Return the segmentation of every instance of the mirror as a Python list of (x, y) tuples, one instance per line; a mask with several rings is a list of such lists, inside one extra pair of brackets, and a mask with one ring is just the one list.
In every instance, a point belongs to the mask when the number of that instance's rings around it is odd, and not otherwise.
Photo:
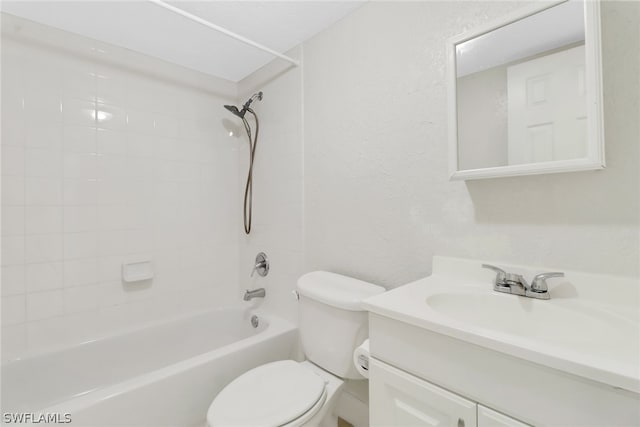
[(599, 2), (570, 0), (559, 3), (539, 5), (520, 11), (470, 32), (453, 38), (448, 43), (450, 163), (451, 179), (470, 179), (600, 169), (604, 167), (604, 147), (602, 115)]

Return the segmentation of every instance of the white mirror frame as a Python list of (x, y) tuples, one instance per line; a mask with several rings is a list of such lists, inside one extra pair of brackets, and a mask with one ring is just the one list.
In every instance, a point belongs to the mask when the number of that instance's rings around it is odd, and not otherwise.
[(450, 38), (447, 42), (447, 52), (449, 140), (449, 162), (450, 180), (466, 180), (565, 172), (603, 169), (605, 165), (603, 112), (602, 101), (602, 75), (600, 9), (599, 0), (584, 0), (585, 32), (585, 75), (587, 91), (587, 156), (584, 158), (475, 169), (458, 170), (457, 105), (456, 45), (469, 40), (565, 2), (565, 0), (551, 4), (537, 5), (518, 10), (500, 19), (481, 26), (463, 34)]

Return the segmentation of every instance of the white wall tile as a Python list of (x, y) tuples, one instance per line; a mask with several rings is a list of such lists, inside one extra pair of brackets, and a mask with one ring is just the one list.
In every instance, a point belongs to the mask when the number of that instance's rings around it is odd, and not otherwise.
[(98, 194), (97, 189), (98, 183), (96, 179), (87, 178), (67, 179), (69, 178), (63, 180), (63, 204), (67, 206), (94, 205), (97, 203), (97, 196)]
[(25, 171), (25, 155), (24, 148), (20, 146), (7, 146), (2, 149), (1, 169), (2, 175), (23, 175)]
[(9, 296), (24, 293), (26, 289), (25, 282), (25, 268), (23, 264), (17, 265), (3, 266), (0, 268), (1, 272), (1, 284), (2, 296)]
[(2, 236), (2, 250), (1, 255), (2, 261), (2, 265), (11, 265), (24, 263), (25, 259), (25, 236)]
[(59, 233), (63, 231), (63, 212), (62, 207), (48, 206), (27, 206), (25, 216), (25, 231), (27, 235), (51, 233)]
[(155, 118), (153, 113), (149, 111), (132, 110), (128, 110), (127, 115), (127, 126), (128, 130), (138, 133), (149, 134), (155, 133)]
[[(23, 313), (6, 311), (15, 324), (5, 328), (12, 339), (3, 340), (3, 359), (65, 345), (200, 307), (222, 304), (224, 293), (218, 298), (207, 299), (195, 294), (209, 292), (213, 273), (225, 279), (218, 285), (235, 287), (237, 234), (236, 217), (201, 213), (203, 194), (214, 194), (216, 202), (238, 206), (236, 157), (236, 145), (217, 144), (219, 122), (228, 115), (220, 106), (233, 101), (198, 91), (174, 78), (174, 68), (158, 61), (153, 75), (166, 73), (166, 79), (131, 71), (139, 60), (149, 64), (157, 61), (126, 52), (132, 66), (111, 65), (108, 52), (99, 61), (71, 52), (79, 37), (68, 33), (69, 41), (64, 50), (33, 48), (33, 42), (24, 43), (19, 39), (3, 40), (2, 61), (2, 167), (3, 251), (2, 292), (3, 298), (23, 297)], [(122, 286), (121, 267), (124, 258), (135, 255), (152, 256), (159, 277), (148, 285)], [(24, 29), (38, 27), (38, 38), (49, 33), (46, 27), (4, 15), (3, 21), (17, 21)], [(230, 251), (214, 268), (210, 254), (222, 246)], [(202, 174), (201, 166), (205, 163), (216, 172), (215, 179)], [(215, 155), (203, 158), (204, 144), (215, 145)]]
[(33, 148), (25, 148), (26, 168), (26, 176), (31, 177), (47, 177), (58, 178), (61, 176), (62, 168), (62, 153), (57, 150), (52, 150)]
[(15, 296), (2, 297), (2, 323), (3, 327), (20, 323), (25, 321), (25, 295), (19, 295)]
[(128, 253), (126, 245), (125, 234), (124, 230), (112, 230), (108, 231), (98, 231), (98, 256), (102, 257)]
[(63, 130), (64, 140), (64, 151), (74, 153), (96, 153), (97, 149), (96, 128), (89, 126), (65, 126)]
[(64, 283), (66, 287), (80, 286), (90, 284), (98, 283), (98, 262), (97, 258), (86, 258), (84, 259), (69, 259), (64, 261)]
[(116, 255), (112, 256), (106, 256), (98, 258), (98, 277), (100, 282), (114, 282), (120, 280), (122, 275), (121, 272), (121, 266), (124, 260), (124, 255)]
[(98, 156), (98, 177), (102, 179), (117, 179), (126, 177), (126, 172), (127, 158), (123, 155), (119, 155), (103, 154)]
[(89, 127), (96, 126), (96, 104), (94, 101), (72, 98), (68, 98), (63, 101), (64, 121), (65, 126), (71, 125)]
[(63, 288), (63, 266), (62, 262), (51, 263), (29, 264), (26, 265), (26, 276), (27, 292), (37, 292)]
[(49, 234), (29, 235), (25, 237), (25, 251), (24, 262), (29, 263), (42, 263), (63, 260), (63, 244), (62, 233), (51, 233)]
[(25, 146), (29, 148), (36, 148), (59, 151), (62, 146), (63, 134), (62, 125), (58, 124), (44, 124), (46, 125), (27, 126), (25, 133)]
[[(23, 176), (2, 176), (1, 179), (2, 201), (2, 206), (19, 205), (23, 205), (25, 202), (25, 180)], [(6, 146), (2, 146), (3, 150)]]
[(129, 156), (140, 157), (149, 157), (153, 155), (154, 143), (158, 138), (155, 136), (136, 133), (131, 133), (127, 135), (127, 141), (126, 145), (127, 149), (127, 153)]
[(44, 177), (27, 177), (25, 184), (25, 204), (29, 206), (48, 205), (62, 205), (62, 179), (58, 178)]
[(95, 258), (97, 255), (97, 234), (94, 230), (89, 232), (69, 233), (64, 233), (64, 260), (71, 260), (85, 258)]
[(96, 90), (96, 80), (95, 65), (84, 61), (74, 61), (70, 60), (66, 65), (62, 71), (62, 90), (65, 95), (71, 98), (82, 99), (88, 101), (95, 100)]
[(127, 132), (120, 131), (109, 129), (105, 129), (99, 128), (96, 133), (97, 151), (99, 154), (118, 155), (125, 155), (127, 152)]
[(54, 290), (56, 291), (41, 292), (28, 294), (26, 298), (26, 306), (27, 320), (31, 321), (40, 320), (62, 315), (64, 310), (64, 299), (62, 290)]
[(123, 130), (127, 127), (127, 118), (126, 111), (121, 107), (116, 105), (96, 103), (96, 123), (98, 128), (106, 129)]
[(96, 228), (98, 215), (97, 214), (98, 210), (96, 206), (64, 206), (64, 233), (85, 232), (97, 229)]
[(96, 310), (98, 308), (99, 294), (98, 285), (89, 285), (85, 286), (75, 287), (64, 289), (64, 309), (65, 313), (73, 313)]
[(60, 95), (54, 91), (50, 93), (44, 93), (38, 88), (27, 88), (25, 95), (25, 118), (27, 125), (34, 124), (38, 125), (60, 123), (62, 120), (62, 108)]
[(24, 206), (7, 206), (2, 208), (2, 235), (25, 235), (25, 210)]
[(63, 156), (63, 175), (65, 178), (84, 179), (94, 179), (98, 178), (97, 161), (96, 153), (85, 153), (65, 152)]

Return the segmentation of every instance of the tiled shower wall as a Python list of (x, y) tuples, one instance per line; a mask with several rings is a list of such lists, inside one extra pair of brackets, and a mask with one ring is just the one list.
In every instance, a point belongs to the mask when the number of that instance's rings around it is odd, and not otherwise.
[[(237, 141), (228, 137), (221, 121), (227, 116), (221, 105), (236, 102), (235, 85), (128, 51), (8, 16), (3, 14), (2, 63), (2, 327), (3, 360), (81, 341), (195, 309), (225, 304), (236, 296), (237, 270), (239, 217)], [(153, 259), (156, 275), (154, 280), (127, 285), (121, 281), (121, 263), (137, 257)]]

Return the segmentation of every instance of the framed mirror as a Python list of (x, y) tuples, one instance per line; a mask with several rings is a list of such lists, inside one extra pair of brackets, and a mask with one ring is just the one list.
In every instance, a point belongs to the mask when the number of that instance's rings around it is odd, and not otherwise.
[(568, 0), (544, 5), (537, 4), (449, 40), (447, 45), (448, 71), (450, 179), (459, 180), (601, 169), (605, 166), (602, 100), (600, 6), (597, 1)]

